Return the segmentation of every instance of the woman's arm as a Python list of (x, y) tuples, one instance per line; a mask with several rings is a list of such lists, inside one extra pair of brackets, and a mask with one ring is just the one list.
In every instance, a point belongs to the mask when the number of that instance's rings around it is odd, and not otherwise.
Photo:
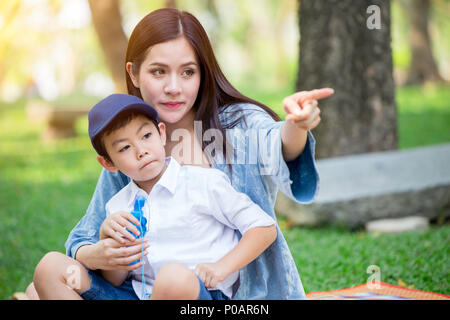
[[(230, 138), (226, 137), (236, 150), (244, 150), (248, 157), (249, 161), (255, 160), (259, 174), (264, 182), (264, 189), (257, 192), (266, 192), (271, 205), (275, 205), (276, 193), (278, 189), (289, 198), (299, 203), (311, 203), (317, 194), (319, 182), (319, 177), (315, 162), (315, 140), (311, 131), (301, 130), (286, 121), (276, 121), (266, 112), (256, 105), (248, 104), (236, 105), (242, 110), (245, 120), (238, 123), (237, 128), (242, 130), (230, 130)], [(299, 131), (306, 135), (304, 142), (298, 137)], [(244, 140), (236, 133), (245, 132), (246, 136)], [(238, 183), (235, 187), (239, 190), (246, 190)], [(227, 120), (228, 113), (224, 112), (221, 116)], [(258, 174), (252, 170), (252, 176)], [(233, 183), (238, 182), (232, 179)], [(298, 156), (292, 160), (295, 155)]]
[[(129, 271), (137, 269), (141, 266), (141, 262), (132, 265), (128, 265), (132, 262), (142, 259), (142, 240), (140, 239), (124, 244), (118, 242), (112, 238), (109, 238), (98, 241), (97, 243), (83, 246), (78, 249), (75, 259), (80, 262), (88, 268), (92, 270), (124, 270)], [(147, 240), (144, 240), (144, 254), (149, 245)]]
[[(137, 239), (126, 243), (125, 245), (112, 238), (103, 239), (99, 239), (101, 225), (105, 219), (106, 215), (105, 206), (108, 201), (129, 182), (128, 178), (120, 173), (112, 173), (103, 169), (98, 180), (96, 188), (86, 213), (80, 221), (71, 232), (65, 244), (67, 255), (77, 260), (91, 270), (98, 270), (96, 269), (109, 270), (118, 269), (127, 271), (136, 269), (140, 267), (140, 263), (135, 264), (130, 266), (129, 263), (141, 259), (141, 240)], [(149, 246), (144, 240), (144, 250)]]
[(303, 151), (305, 147), (307, 139), (307, 130), (298, 127), (290, 121), (286, 121), (282, 128), (281, 132), (282, 148), (282, 154), (285, 161), (288, 162), (293, 160), (297, 158)]
[(334, 90), (330, 88), (323, 88), (310, 91), (306, 91), (298, 92), (288, 97), (283, 100), (283, 109), (287, 112), (286, 121), (282, 128), (281, 136), (283, 157), (286, 162), (296, 159), (303, 151), (305, 147), (307, 139), (307, 131), (311, 130), (317, 126), (320, 122), (320, 111), (317, 100), (328, 97), (334, 93)]
[(110, 199), (128, 183), (127, 179), (122, 173), (112, 173), (104, 169), (103, 169), (97, 182), (96, 188), (85, 214), (75, 227), (71, 231), (65, 244), (67, 255), (73, 258), (77, 256), (78, 249), (84, 246), (94, 244), (99, 241), (99, 235), (100, 227), (106, 217), (105, 205)]

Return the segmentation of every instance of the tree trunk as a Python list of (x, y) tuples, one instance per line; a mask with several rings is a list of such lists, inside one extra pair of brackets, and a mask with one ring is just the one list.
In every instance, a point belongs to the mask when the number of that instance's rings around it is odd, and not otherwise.
[(116, 93), (127, 93), (127, 90), (125, 76), (125, 59), (128, 40), (122, 28), (121, 21), (122, 21), (119, 6), (118, 0), (89, 0), (89, 2), (93, 23), (96, 31), (103, 51), (105, 56), (107, 65), (111, 73), (115, 88)]
[[(322, 122), (312, 131), (317, 140), (316, 155), (320, 158), (379, 151), (397, 148), (396, 110), (390, 31), (390, 0), (302, 0), (299, 13), (300, 27), (300, 54), (297, 90), (309, 90), (322, 87), (333, 87), (336, 93), (331, 97), (319, 102)], [(379, 28), (373, 28), (373, 13), (366, 13), (373, 4), (379, 9)]]
[(177, 8), (177, 5), (176, 0), (165, 0), (165, 7), (170, 8)]
[(439, 73), (435, 60), (432, 55), (431, 42), (430, 36), (428, 31), (428, 27), (430, 7), (430, 0), (410, 0), (407, 2), (403, 2), (403, 7), (407, 10), (407, 14), (410, 18), (410, 28), (409, 39), (411, 48), (412, 56), (411, 62), (406, 82), (407, 85), (420, 85), (428, 81), (441, 82), (443, 80)]

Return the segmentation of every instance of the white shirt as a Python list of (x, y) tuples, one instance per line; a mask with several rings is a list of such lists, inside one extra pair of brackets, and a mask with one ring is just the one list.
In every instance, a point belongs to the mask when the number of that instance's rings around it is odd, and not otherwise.
[[(170, 262), (177, 262), (186, 265), (189, 269), (194, 270), (197, 264), (216, 262), (231, 251), (238, 243), (237, 229), (242, 235), (250, 228), (274, 225), (275, 221), (246, 195), (235, 190), (232, 186), (226, 174), (217, 169), (185, 165), (181, 167), (175, 159), (169, 156), (166, 160), (167, 168), (161, 178), (154, 186), (149, 195), (132, 181), (108, 201), (106, 205), (106, 212), (107, 216), (119, 211), (126, 211), (131, 212), (137, 195), (142, 195), (147, 199), (144, 214), (148, 222), (145, 238), (149, 240), (149, 247), (144, 270), (147, 292), (151, 293), (156, 274), (163, 265)], [(215, 287), (230, 298), (232, 294), (232, 286), (240, 276), (237, 270)], [(131, 272), (133, 287), (137, 295), (142, 299), (142, 280), (141, 268)]]

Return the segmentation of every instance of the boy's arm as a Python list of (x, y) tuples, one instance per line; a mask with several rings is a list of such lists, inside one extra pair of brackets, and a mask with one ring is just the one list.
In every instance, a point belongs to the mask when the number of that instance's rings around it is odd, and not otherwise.
[(195, 271), (207, 288), (215, 288), (217, 283), (223, 281), (231, 274), (247, 265), (255, 259), (274, 242), (277, 236), (277, 231), (275, 225), (259, 227), (252, 228), (246, 231), (236, 246), (226, 255), (221, 259), (215, 263), (204, 263), (197, 265)]
[(121, 285), (124, 282), (128, 275), (128, 271), (126, 270), (101, 270), (101, 273), (104, 278), (116, 287)]
[(277, 237), (276, 221), (249, 198), (246, 194), (236, 191), (231, 184), (227, 175), (219, 170), (213, 169), (208, 169), (210, 174), (202, 176), (205, 180), (205, 187), (204, 194), (208, 195), (209, 201), (208, 211), (218, 221), (224, 225), (232, 229), (237, 230), (242, 234), (240, 241), (225, 255), (221, 259), (214, 263), (202, 263), (196, 266), (195, 272), (203, 282), (207, 288), (215, 288), (216, 284), (224, 280), (231, 274), (244, 267), (257, 258), (268, 246), (274, 242)]

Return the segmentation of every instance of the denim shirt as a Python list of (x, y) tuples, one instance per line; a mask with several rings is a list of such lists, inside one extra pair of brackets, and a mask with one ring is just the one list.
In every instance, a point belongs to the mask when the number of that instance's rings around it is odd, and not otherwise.
[[(227, 142), (234, 148), (234, 153), (227, 153), (227, 162), (220, 156), (221, 152), (213, 153), (212, 165), (227, 174), (234, 188), (246, 194), (268, 214), (276, 220), (274, 209), (278, 188), (291, 199), (299, 203), (311, 203), (318, 192), (319, 178), (314, 159), (315, 139), (309, 131), (304, 151), (294, 160), (286, 163), (282, 155), (281, 128), (285, 121), (274, 121), (267, 113), (257, 106), (250, 104), (236, 104), (229, 107), (218, 116), (223, 125), (229, 123), (233, 111), (241, 109), (245, 120), (239, 121), (232, 130), (227, 130)], [(278, 238), (255, 260), (240, 270), (238, 286), (232, 299), (305, 299), (305, 293), (295, 263), (282, 232), (277, 224)], [(105, 205), (111, 197), (128, 184), (129, 178), (120, 172), (112, 173), (103, 169), (101, 173), (92, 199), (85, 215), (70, 233), (65, 245), (67, 255), (74, 257), (81, 246), (96, 243), (99, 239), (99, 229), (105, 217)], [(231, 171), (228, 165), (231, 161)]]

